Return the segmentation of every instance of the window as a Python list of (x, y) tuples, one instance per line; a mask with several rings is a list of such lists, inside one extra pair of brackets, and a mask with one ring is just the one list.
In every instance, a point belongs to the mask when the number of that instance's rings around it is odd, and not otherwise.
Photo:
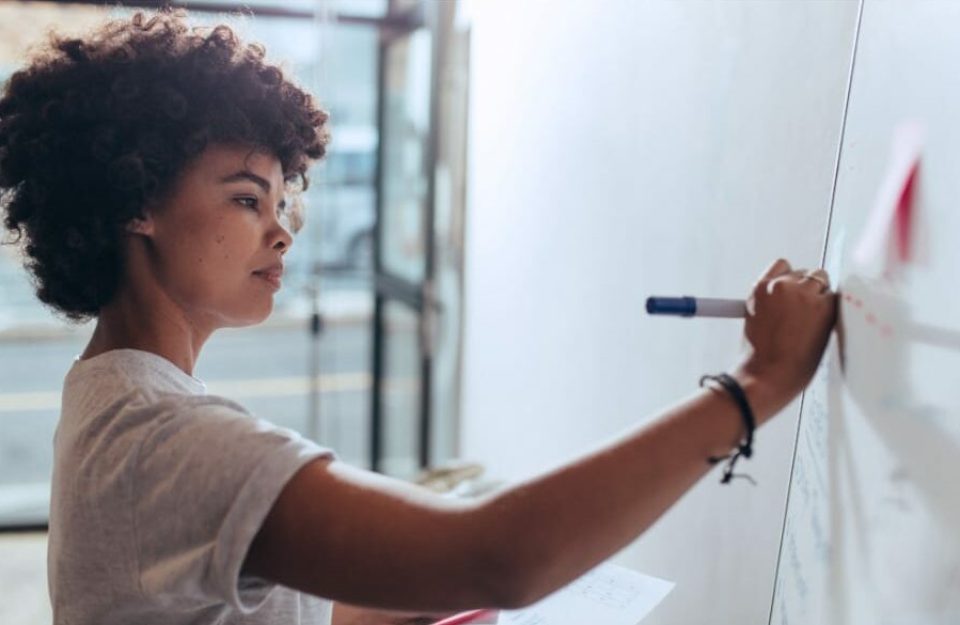
[[(220, 331), (207, 343), (195, 374), (206, 381), (210, 392), (230, 396), (269, 421), (298, 430), (336, 449), (343, 460), (366, 466), (368, 447), (371, 249), (375, 210), (375, 171), (377, 144), (377, 19), (386, 13), (386, 0), (300, 0), (283, 3), (260, 3), (279, 12), (288, 11), (304, 15), (229, 17), (245, 39), (264, 42), (269, 57), (284, 64), (330, 110), (332, 140), (327, 161), (311, 171), (311, 186), (305, 194), (307, 220), (287, 258), (288, 272), (271, 318), (256, 328)], [(0, 526), (42, 525), (46, 522), (52, 461), (52, 439), (58, 417), (61, 382), (74, 357), (83, 350), (94, 324), (67, 325), (40, 305), (12, 245), (0, 246)], [(107, 17), (133, 13), (133, 9), (53, 2), (0, 3), (0, 80), (22, 66), (27, 50), (45, 37), (46, 31), (83, 32)], [(210, 24), (224, 21), (224, 16), (208, 12), (193, 12), (193, 22)], [(319, 336), (311, 334), (311, 317), (319, 307), (326, 322)], [(341, 11), (350, 11), (358, 19), (334, 19)], [(206, 2), (196, 4), (230, 7), (234, 2)], [(306, 14), (316, 6), (322, 7), (317, 18)]]

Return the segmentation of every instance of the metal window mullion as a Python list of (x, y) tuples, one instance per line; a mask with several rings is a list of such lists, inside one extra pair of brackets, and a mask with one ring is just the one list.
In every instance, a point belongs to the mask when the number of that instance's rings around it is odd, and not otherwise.
[[(285, 8), (276, 6), (239, 3), (231, 4), (221, 4), (206, 2), (157, 2), (153, 0), (35, 0), (39, 2), (48, 2), (54, 4), (68, 4), (102, 6), (108, 8), (136, 8), (157, 10), (165, 8), (180, 9), (198, 13), (240, 13), (258, 17), (304, 19), (316, 19), (316, 11)], [(411, 28), (418, 16), (416, 12), (389, 14), (383, 17), (374, 17), (363, 15), (330, 13), (332, 21), (339, 23), (393, 28), (401, 30)]]

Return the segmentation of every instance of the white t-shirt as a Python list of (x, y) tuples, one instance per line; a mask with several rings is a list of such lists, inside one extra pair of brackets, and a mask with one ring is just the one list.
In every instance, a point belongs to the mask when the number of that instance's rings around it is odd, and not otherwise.
[(178, 625), (239, 624), (328, 625), (332, 603), (239, 572), (250, 544), (286, 482), (309, 461), (332, 453), (292, 432), (256, 418), (231, 400), (205, 394), (205, 385), (156, 354), (124, 348), (75, 362), (65, 378), (61, 418), (56, 432), (48, 555), (49, 587), (56, 625)]

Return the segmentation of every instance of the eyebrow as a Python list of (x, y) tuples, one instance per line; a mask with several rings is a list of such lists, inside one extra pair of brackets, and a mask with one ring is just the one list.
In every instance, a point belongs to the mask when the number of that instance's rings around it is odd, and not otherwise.
[(269, 181), (249, 171), (241, 171), (225, 177), (221, 179), (221, 183), (225, 184), (245, 180), (251, 181), (263, 189), (264, 192), (269, 193), (271, 188)]

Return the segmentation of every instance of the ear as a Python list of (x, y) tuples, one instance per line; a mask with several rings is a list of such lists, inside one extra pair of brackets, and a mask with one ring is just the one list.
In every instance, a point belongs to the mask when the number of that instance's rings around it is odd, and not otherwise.
[(142, 218), (136, 218), (132, 219), (126, 224), (125, 229), (127, 233), (144, 235), (145, 236), (152, 236), (154, 233), (154, 223), (149, 214)]

